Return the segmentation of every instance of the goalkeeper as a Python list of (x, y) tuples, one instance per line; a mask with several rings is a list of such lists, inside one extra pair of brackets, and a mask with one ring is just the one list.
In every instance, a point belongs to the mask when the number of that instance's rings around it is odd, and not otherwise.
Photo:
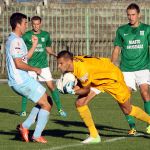
[[(46, 84), (48, 87), (50, 89), (53, 100), (55, 103), (57, 107), (58, 111), (61, 116), (66, 117), (66, 113), (67, 112), (63, 111), (61, 104), (58, 90), (55, 88), (50, 70), (48, 66), (47, 53), (51, 55), (56, 56), (51, 47), (52, 42), (51, 40), (48, 32), (41, 30), (42, 21), (40, 17), (38, 16), (34, 16), (31, 20), (32, 27), (33, 29), (25, 33), (22, 38), (23, 38), (26, 45), (29, 51), (32, 47), (32, 41), (31, 43), (32, 36), (36, 36), (38, 39), (38, 43), (31, 58), (29, 59), (28, 64), (33, 67), (41, 68), (42, 73), (39, 75), (37, 75), (37, 73), (33, 71), (28, 71), (29, 75), (32, 77), (37, 80), (37, 77), (39, 81), (46, 82)], [(22, 111), (20, 115), (22, 116), (26, 116), (26, 111), (27, 99), (26, 97), (22, 97)]]
[(77, 109), (81, 117), (88, 129), (90, 133), (90, 136), (85, 140), (81, 143), (89, 144), (87, 143), (99, 143), (101, 140), (99, 135), (92, 118), (91, 113), (88, 107), (88, 102), (94, 97), (93, 93), (90, 89), (90, 87), (94, 87), (102, 92), (106, 92), (113, 96), (116, 100), (124, 114), (133, 116), (138, 119), (146, 122), (150, 125), (150, 116), (137, 106), (133, 106), (130, 102), (130, 92), (124, 80), (123, 75), (119, 68), (112, 63), (111, 62), (108, 58), (96, 58), (92, 57), (82, 56), (73, 57), (73, 54), (68, 51), (61, 51), (58, 55), (57, 57), (58, 67), (62, 72), (62, 73), (67, 72), (72, 72), (81, 83), (82, 87), (76, 90), (73, 89), (66, 86), (67, 90), (68, 93), (73, 94), (79, 95), (76, 104)]

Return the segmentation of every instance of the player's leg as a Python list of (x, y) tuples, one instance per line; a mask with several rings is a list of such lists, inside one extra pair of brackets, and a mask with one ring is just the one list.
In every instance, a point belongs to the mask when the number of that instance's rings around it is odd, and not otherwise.
[(141, 86), (140, 84), (140, 89), (141, 95), (143, 99), (144, 103), (144, 106), (145, 112), (149, 114), (150, 116), (150, 98), (149, 89), (149, 85), (147, 84), (142, 84)]
[(52, 98), (55, 103), (57, 107), (58, 111), (62, 109), (62, 107), (60, 99), (59, 93), (52, 80), (50, 81), (46, 81), (46, 83), (48, 87), (51, 92)]
[(26, 112), (27, 102), (27, 98), (23, 96), (22, 95), (21, 107), (21, 111), (20, 116), (24, 116), (22, 117), (26, 116)]
[(63, 110), (60, 98), (58, 89), (56, 88), (53, 82), (54, 81), (46, 81), (46, 83), (51, 92), (52, 98), (53, 100), (56, 105), (58, 111), (60, 115), (60, 116), (65, 117), (67, 116), (67, 113)]
[(23, 95), (27, 97), (40, 106), (38, 109), (38, 107), (34, 107), (31, 112), (28, 118), (20, 125), (19, 130), (21, 134), (23, 139), (27, 142), (29, 141), (28, 136), (28, 132), (26, 132), (35, 121), (36, 116), (37, 118), (37, 113), (38, 115), (37, 122), (35, 130), (33, 135), (33, 139), (38, 142), (45, 142), (47, 141), (42, 138), (41, 139), (41, 134), (48, 120), (49, 113), (51, 108), (50, 104), (48, 102), (46, 92), (45, 94), (46, 89), (39, 83), (33, 79), (31, 78), (27, 83), (20, 88), (20, 87), (16, 90)]
[[(34, 124), (37, 119), (37, 117), (40, 111), (41, 107), (38, 103), (35, 107), (33, 107), (27, 119), (23, 122), (22, 126), (26, 129), (29, 129), (30, 128), (32, 124)], [(52, 106), (53, 105), (52, 102), (51, 98), (48, 96), (47, 98), (50, 105)], [(37, 130), (37, 132), (35, 132), (35, 136), (32, 136), (35, 138), (37, 133), (38, 135), (40, 130)], [(40, 137), (40, 140), (43, 140), (43, 143), (45, 141), (46, 143), (46, 140)], [(39, 138), (37, 139), (39, 140)], [(39, 142), (41, 141), (37, 141)]]
[(123, 103), (119, 103), (119, 105), (122, 110), (124, 114), (133, 116), (138, 119), (142, 121), (147, 122), (149, 125), (150, 123), (150, 116), (140, 108), (136, 106), (131, 105), (130, 101), (128, 100)]
[(140, 89), (141, 95), (143, 99), (144, 103), (144, 106), (145, 112), (149, 114), (150, 116), (150, 98), (149, 89), (149, 85), (147, 84), (142, 84), (141, 86), (140, 84)]
[(37, 122), (35, 130), (32, 137), (32, 140), (40, 143), (47, 143), (47, 140), (43, 137), (41, 136), (42, 132), (44, 129), (46, 125), (48, 120), (49, 114), (51, 107), (48, 102), (47, 99), (47, 95), (48, 94), (44, 93), (37, 103), (37, 104), (31, 111), (31, 112), (28, 117), (19, 127), (19, 129), (24, 140), (27, 142), (29, 141), (28, 136), (28, 130), (33, 123), (34, 123), (37, 117)]
[(29, 129), (35, 122), (38, 114), (41, 108), (39, 105), (37, 105), (33, 107), (28, 117), (23, 123), (23, 127)]
[(18, 125), (17, 128), (17, 129), (20, 133), (22, 137), (22, 138), (25, 142), (29, 142), (28, 133), (29, 135), (29, 129), (31, 126), (31, 125), (35, 123), (37, 115), (38, 115), (40, 108), (40, 106), (39, 105), (35, 105), (37, 106), (33, 107), (28, 117), (23, 123)]
[[(22, 96), (21, 109), (20, 117), (21, 116), (26, 116), (26, 112), (27, 102), (27, 98), (24, 96)], [(33, 71), (28, 71), (28, 73), (30, 76), (31, 77), (36, 80), (37, 80), (37, 74)]]
[(51, 107), (47, 99), (47, 94), (44, 94), (37, 103), (41, 108), (39, 111), (37, 119), (37, 122), (35, 130), (33, 134), (33, 135), (32, 139), (37, 142), (46, 143), (48, 142), (41, 136), (41, 135), (48, 121), (51, 108)]
[[(130, 99), (130, 95), (131, 95), (129, 90), (124, 81), (123, 78), (121, 79), (117, 82), (112, 83), (110, 87), (112, 88), (107, 87), (108, 92), (117, 100), (120, 107), (125, 115), (130, 115), (140, 120), (147, 122), (149, 125), (150, 123), (150, 116), (148, 114), (138, 107), (131, 105), (131, 103), (129, 99)], [(121, 77), (121, 74), (120, 75)]]
[(95, 126), (94, 121), (93, 122), (92, 116), (87, 104), (88, 104), (88, 102), (92, 100), (92, 99), (96, 94), (95, 92), (91, 90), (89, 94), (86, 96), (79, 96), (76, 102), (77, 111), (78, 111), (81, 118), (84, 122), (88, 129), (90, 133), (90, 135), (87, 139), (82, 142), (82, 143), (86, 144), (91, 143), (99, 143), (101, 140), (97, 130)]
[(54, 82), (53, 84), (53, 79), (49, 68), (48, 67), (46, 68), (42, 68), (42, 72), (40, 76), (38, 76), (39, 80), (42, 81), (46, 82), (47, 86), (51, 92), (52, 98), (54, 102), (56, 105), (58, 111), (61, 116), (65, 117), (67, 116), (66, 112), (62, 109), (62, 106), (60, 98), (58, 89), (56, 88)]
[[(142, 70), (140, 71), (136, 71), (137, 81), (137, 83), (140, 89), (141, 96), (144, 102), (144, 109), (146, 113), (150, 115), (150, 99), (149, 86), (150, 84), (149, 79), (150, 81), (149, 76), (149, 70)], [(146, 131), (149, 135), (150, 133), (150, 126), (148, 125), (146, 129)]]
[[(133, 89), (135, 92), (136, 90), (136, 84), (135, 77), (136, 79), (135, 74), (134, 72), (123, 72), (124, 79), (126, 84), (127, 85), (130, 92), (131, 94)], [(135, 135), (136, 133), (136, 129), (134, 117), (129, 115), (125, 115), (125, 117), (129, 125), (130, 129), (128, 133), (130, 135)]]

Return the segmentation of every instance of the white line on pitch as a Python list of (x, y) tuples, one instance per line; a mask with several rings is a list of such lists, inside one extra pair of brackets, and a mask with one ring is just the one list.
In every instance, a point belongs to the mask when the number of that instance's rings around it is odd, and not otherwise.
[[(73, 144), (61, 146), (55, 147), (53, 147), (49, 149), (42, 149), (45, 150), (60, 150), (64, 148), (76, 147), (86, 145), (84, 144), (79, 143), (77, 144)], [(118, 138), (114, 138), (103, 141), (100, 143), (114, 142), (120, 140), (126, 139), (128, 137), (116, 137)]]
[(18, 96), (0, 96), (0, 98), (6, 98), (9, 97), (7, 98), (12, 97), (20, 97)]
[(113, 142), (120, 140), (126, 139), (128, 137), (118, 137), (116, 138), (109, 139), (105, 141), (104, 142), (104, 143)]

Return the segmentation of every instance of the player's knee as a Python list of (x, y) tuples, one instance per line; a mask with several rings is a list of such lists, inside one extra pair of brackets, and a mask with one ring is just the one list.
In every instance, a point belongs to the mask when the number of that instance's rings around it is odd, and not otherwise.
[(76, 101), (75, 103), (76, 107), (80, 107), (85, 105), (84, 101)]
[(48, 88), (52, 91), (55, 90), (55, 86), (53, 82), (51, 81), (48, 83), (47, 84)]
[(51, 107), (53, 106), (53, 102), (51, 97), (49, 96), (47, 96), (48, 103), (49, 103)]
[[(49, 102), (50, 101), (50, 98), (48, 98), (48, 96), (46, 94), (43, 95), (42, 98), (38, 101), (38, 103), (37, 103), (43, 109), (47, 110), (47, 111), (50, 111), (52, 107), (51, 103)], [(48, 100), (49, 99), (49, 100)]]
[(144, 101), (150, 100), (150, 95), (148, 91), (143, 91), (142, 90), (141, 95)]
[(44, 101), (40, 103), (41, 108), (46, 110), (49, 111), (50, 111), (52, 107), (51, 106), (48, 101), (46, 102), (44, 102)]
[(124, 108), (123, 111), (125, 115), (129, 115), (131, 113), (131, 109), (129, 108)]

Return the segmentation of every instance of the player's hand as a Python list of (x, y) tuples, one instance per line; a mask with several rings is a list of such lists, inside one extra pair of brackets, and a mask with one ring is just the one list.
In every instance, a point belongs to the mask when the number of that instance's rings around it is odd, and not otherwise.
[(67, 113), (63, 110), (61, 109), (58, 111), (60, 116), (65, 117), (67, 117)]
[(40, 68), (35, 68), (34, 72), (35, 71), (38, 75), (40, 75), (42, 71), (41, 70)]
[(36, 49), (38, 42), (38, 37), (34, 35), (32, 35), (32, 47), (35, 47)]
[(74, 85), (74, 82), (68, 82), (65, 86), (66, 93), (71, 94), (75, 94), (75, 90), (73, 89)]

